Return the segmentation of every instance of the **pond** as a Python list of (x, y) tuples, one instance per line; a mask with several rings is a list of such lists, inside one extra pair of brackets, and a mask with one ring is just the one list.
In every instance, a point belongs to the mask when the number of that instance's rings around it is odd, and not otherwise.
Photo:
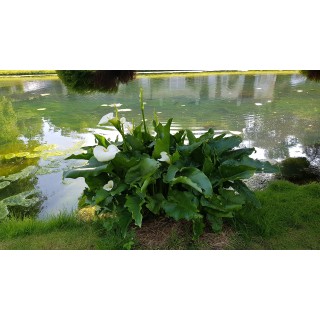
[(211, 73), (179, 76), (175, 75), (140, 75), (133, 81), (119, 87), (118, 93), (114, 94), (99, 93), (86, 95), (70, 93), (57, 77), (29, 78), (0, 78), (0, 209), (7, 210), (16, 215), (32, 215), (44, 218), (49, 215), (76, 208), (85, 184), (83, 178), (62, 180), (62, 171), (82, 164), (81, 160), (64, 160), (68, 155), (78, 152), (81, 146), (94, 144), (93, 133), (101, 133), (113, 139), (117, 136), (112, 129), (96, 125), (102, 116), (114, 110), (114, 105), (119, 104), (119, 114), (136, 123), (141, 119), (139, 104), (139, 88), (143, 87), (146, 117), (151, 122), (155, 111), (161, 122), (173, 117), (173, 130), (188, 128), (199, 134), (206, 131), (211, 127), (218, 133), (222, 131), (234, 131), (243, 136), (243, 145), (256, 148), (256, 152), (253, 156), (260, 159), (279, 161), (289, 157), (306, 156), (312, 163), (319, 164), (320, 154), (320, 84), (309, 80), (297, 73), (280, 74), (276, 73), (244, 74)]

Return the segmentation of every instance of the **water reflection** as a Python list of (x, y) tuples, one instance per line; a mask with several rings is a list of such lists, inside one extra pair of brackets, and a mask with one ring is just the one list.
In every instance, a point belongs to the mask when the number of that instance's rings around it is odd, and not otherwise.
[[(111, 127), (96, 126), (103, 115), (114, 110), (111, 104), (122, 103), (118, 114), (130, 121), (139, 122), (141, 118), (138, 100), (139, 88), (143, 86), (146, 105), (146, 116), (150, 124), (155, 111), (161, 122), (165, 122), (170, 118), (174, 119), (172, 128), (174, 132), (184, 128), (192, 129), (199, 136), (211, 127), (218, 133), (228, 130), (240, 132), (243, 137), (243, 145), (256, 148), (256, 152), (253, 156), (258, 158), (279, 161), (288, 157), (305, 156), (314, 163), (319, 163), (320, 151), (320, 107), (319, 103), (320, 91), (319, 84), (308, 80), (299, 74), (287, 75), (263, 74), (252, 76), (243, 74), (237, 75), (225, 75), (193, 76), (176, 77), (139, 78), (125, 85), (120, 85), (118, 94), (101, 94), (81, 95), (68, 92), (60, 80), (9, 79), (0, 81), (0, 94), (5, 96), (0, 104), (0, 127), (5, 129), (0, 130), (0, 176), (16, 173), (31, 165), (39, 168), (33, 180), (25, 184), (29, 188), (36, 188), (42, 195), (41, 218), (52, 212), (75, 206), (85, 183), (80, 179), (62, 182), (62, 171), (66, 166), (78, 164), (63, 160), (67, 154), (79, 149), (82, 144), (94, 144), (93, 133), (103, 134), (114, 140), (117, 134)], [(33, 154), (36, 147), (43, 145), (56, 145), (56, 149), (43, 153), (37, 158), (20, 157), (4, 160), (3, 155), (25, 152)], [(6, 189), (0, 190), (2, 198)]]

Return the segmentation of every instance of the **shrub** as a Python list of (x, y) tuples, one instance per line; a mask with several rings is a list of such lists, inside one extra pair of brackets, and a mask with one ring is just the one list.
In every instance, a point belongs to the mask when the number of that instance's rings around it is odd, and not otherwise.
[(124, 118), (119, 119), (118, 114), (109, 113), (100, 120), (99, 124), (109, 123), (115, 127), (122, 137), (122, 141), (117, 140), (112, 142), (101, 135), (95, 134), (97, 145), (83, 148), (85, 153), (71, 156), (67, 159), (85, 159), (89, 162), (84, 166), (70, 170), (64, 173), (64, 178), (73, 178), (84, 177), (88, 187), (84, 191), (85, 201), (81, 201), (84, 206), (93, 205), (97, 207), (97, 214), (105, 216), (104, 224), (108, 229), (119, 228), (125, 237), (129, 225), (133, 222), (141, 228), (143, 218), (149, 215), (165, 215), (176, 220), (185, 219), (193, 222), (193, 233), (196, 238), (202, 233), (206, 223), (210, 225), (213, 231), (221, 231), (223, 218), (230, 218), (247, 203), (259, 207), (259, 203), (252, 191), (248, 189), (242, 179), (247, 179), (256, 172), (273, 172), (277, 170), (269, 163), (251, 159), (249, 155), (255, 152), (254, 148), (238, 148), (242, 140), (240, 136), (225, 133), (215, 136), (214, 130), (210, 129), (198, 138), (189, 130), (181, 130), (174, 134), (170, 133), (172, 118), (165, 125), (159, 122), (156, 115), (153, 121), (154, 132), (151, 134), (145, 120), (143, 98), (141, 89), (140, 94), (140, 105), (142, 113), (142, 121), (139, 125), (135, 126)]

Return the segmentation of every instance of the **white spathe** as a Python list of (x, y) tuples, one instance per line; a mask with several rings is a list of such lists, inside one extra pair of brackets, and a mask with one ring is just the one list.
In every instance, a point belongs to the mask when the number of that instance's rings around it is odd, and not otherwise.
[(114, 118), (114, 116), (113, 112), (107, 114), (101, 118), (98, 124), (100, 125), (103, 124), (107, 124), (109, 121), (110, 120)]
[(128, 121), (124, 122), (123, 126), (125, 130), (126, 130), (130, 133), (133, 133), (133, 124), (130, 122), (126, 122)]
[(98, 161), (102, 162), (109, 161), (115, 158), (116, 154), (121, 151), (117, 148), (117, 146), (111, 144), (106, 148), (102, 146), (96, 146), (93, 151), (95, 157)]
[(160, 152), (161, 158), (158, 159), (158, 161), (166, 162), (170, 164), (171, 162), (171, 161), (167, 153), (168, 152), (162, 151), (164, 152)]
[(114, 182), (111, 180), (109, 180), (108, 183), (103, 186), (103, 190), (104, 189), (107, 191), (111, 191), (114, 185)]

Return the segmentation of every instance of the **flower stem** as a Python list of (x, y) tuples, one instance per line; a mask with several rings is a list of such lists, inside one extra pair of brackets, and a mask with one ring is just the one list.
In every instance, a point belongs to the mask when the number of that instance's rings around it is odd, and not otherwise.
[(139, 94), (140, 100), (140, 106), (142, 114), (142, 117), (144, 126), (144, 130), (147, 134), (148, 133), (146, 125), (146, 123), (144, 111), (143, 96), (143, 90), (144, 89), (140, 88), (140, 96)]

